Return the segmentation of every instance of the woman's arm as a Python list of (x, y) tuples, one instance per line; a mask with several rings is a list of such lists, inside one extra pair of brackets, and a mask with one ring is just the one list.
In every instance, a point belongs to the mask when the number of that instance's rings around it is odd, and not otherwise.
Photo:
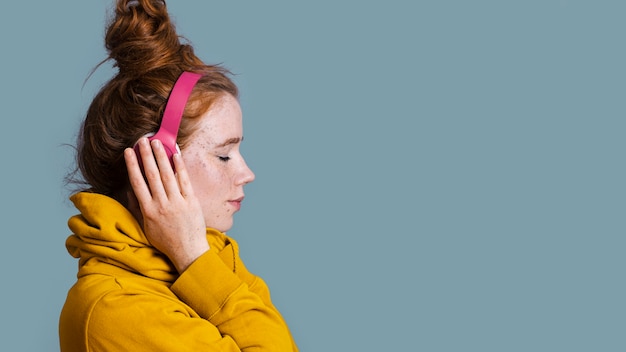
[(230, 336), (242, 350), (277, 351), (297, 351), (293, 342), (287, 326), (279, 313), (270, 305), (266, 304), (260, 296), (250, 290), (249, 286), (235, 273), (224, 262), (214, 251), (209, 251), (196, 260), (177, 280), (170, 289), (184, 302), (194, 309), (200, 316), (215, 325), (224, 336)]
[(126, 149), (125, 154), (130, 182), (139, 204), (145, 234), (152, 245), (167, 256), (173, 262), (180, 274), (171, 289), (181, 300), (192, 308), (201, 317), (217, 328), (223, 337), (232, 340), (241, 350), (278, 351), (291, 351), (295, 348), (288, 329), (279, 313), (269, 302), (269, 297), (262, 297), (251, 291), (249, 285), (224, 263), (214, 251), (210, 251), (206, 236), (206, 228), (201, 208), (189, 181), (184, 163), (178, 153), (174, 155), (175, 174), (160, 142), (152, 141), (152, 148), (145, 138), (139, 142), (145, 177), (140, 170), (135, 153), (132, 149)]

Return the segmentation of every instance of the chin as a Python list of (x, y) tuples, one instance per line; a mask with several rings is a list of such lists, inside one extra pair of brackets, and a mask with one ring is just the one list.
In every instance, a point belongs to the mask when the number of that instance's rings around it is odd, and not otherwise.
[(218, 224), (219, 223), (214, 223), (214, 225), (209, 225), (206, 227), (212, 228), (221, 232), (225, 233), (231, 229), (233, 225), (233, 221), (226, 223), (223, 222)]
[(210, 228), (224, 233), (232, 228), (234, 221), (233, 215), (226, 212), (219, 212), (215, 211), (211, 212), (205, 209), (204, 219), (207, 228)]

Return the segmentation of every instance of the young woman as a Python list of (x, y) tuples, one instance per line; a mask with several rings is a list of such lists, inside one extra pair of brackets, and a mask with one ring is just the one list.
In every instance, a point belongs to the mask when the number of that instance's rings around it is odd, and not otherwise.
[(205, 64), (195, 55), (192, 46), (182, 42), (169, 18), (165, 2), (157, 0), (119, 0), (106, 33), (106, 47), (119, 72), (101, 88), (89, 108), (78, 139), (77, 166), (84, 189), (70, 197), (80, 213), (68, 221), (72, 234), (65, 242), (69, 253), (79, 259), (78, 280), (69, 292), (61, 314), (59, 327), (61, 351), (298, 351), (287, 325), (271, 301), (269, 291), (263, 280), (247, 271), (238, 254), (237, 243), (226, 235), (244, 198), (244, 186), (255, 179), (239, 151), (242, 140), (242, 115), (237, 98), (238, 90), (223, 67)]

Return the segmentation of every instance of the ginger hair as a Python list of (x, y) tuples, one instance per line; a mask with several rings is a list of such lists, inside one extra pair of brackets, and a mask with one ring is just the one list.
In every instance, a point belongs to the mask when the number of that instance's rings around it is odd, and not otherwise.
[(128, 188), (128, 176), (123, 155), (124, 148), (133, 146), (139, 138), (158, 129), (168, 96), (176, 80), (183, 71), (197, 72), (203, 75), (194, 88), (185, 108), (178, 136), (178, 142), (182, 149), (194, 130), (195, 123), (221, 95), (228, 94), (238, 98), (238, 89), (230, 77), (230, 71), (219, 65), (208, 65), (195, 55), (192, 45), (176, 32), (175, 26), (169, 17), (165, 0), (118, 0), (113, 14), (106, 27), (105, 44), (108, 55), (102, 63), (112, 60), (117, 73), (103, 85), (90, 104), (77, 138), (76, 169), (70, 178), (74, 184), (79, 174), (82, 190), (107, 195), (123, 201), (122, 193)]

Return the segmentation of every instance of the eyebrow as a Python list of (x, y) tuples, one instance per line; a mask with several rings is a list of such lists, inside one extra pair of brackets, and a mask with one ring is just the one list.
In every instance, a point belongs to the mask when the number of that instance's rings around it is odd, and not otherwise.
[(217, 147), (219, 148), (227, 146), (232, 144), (236, 144), (241, 142), (243, 141), (243, 137), (234, 137), (228, 139), (224, 142), (216, 146)]

